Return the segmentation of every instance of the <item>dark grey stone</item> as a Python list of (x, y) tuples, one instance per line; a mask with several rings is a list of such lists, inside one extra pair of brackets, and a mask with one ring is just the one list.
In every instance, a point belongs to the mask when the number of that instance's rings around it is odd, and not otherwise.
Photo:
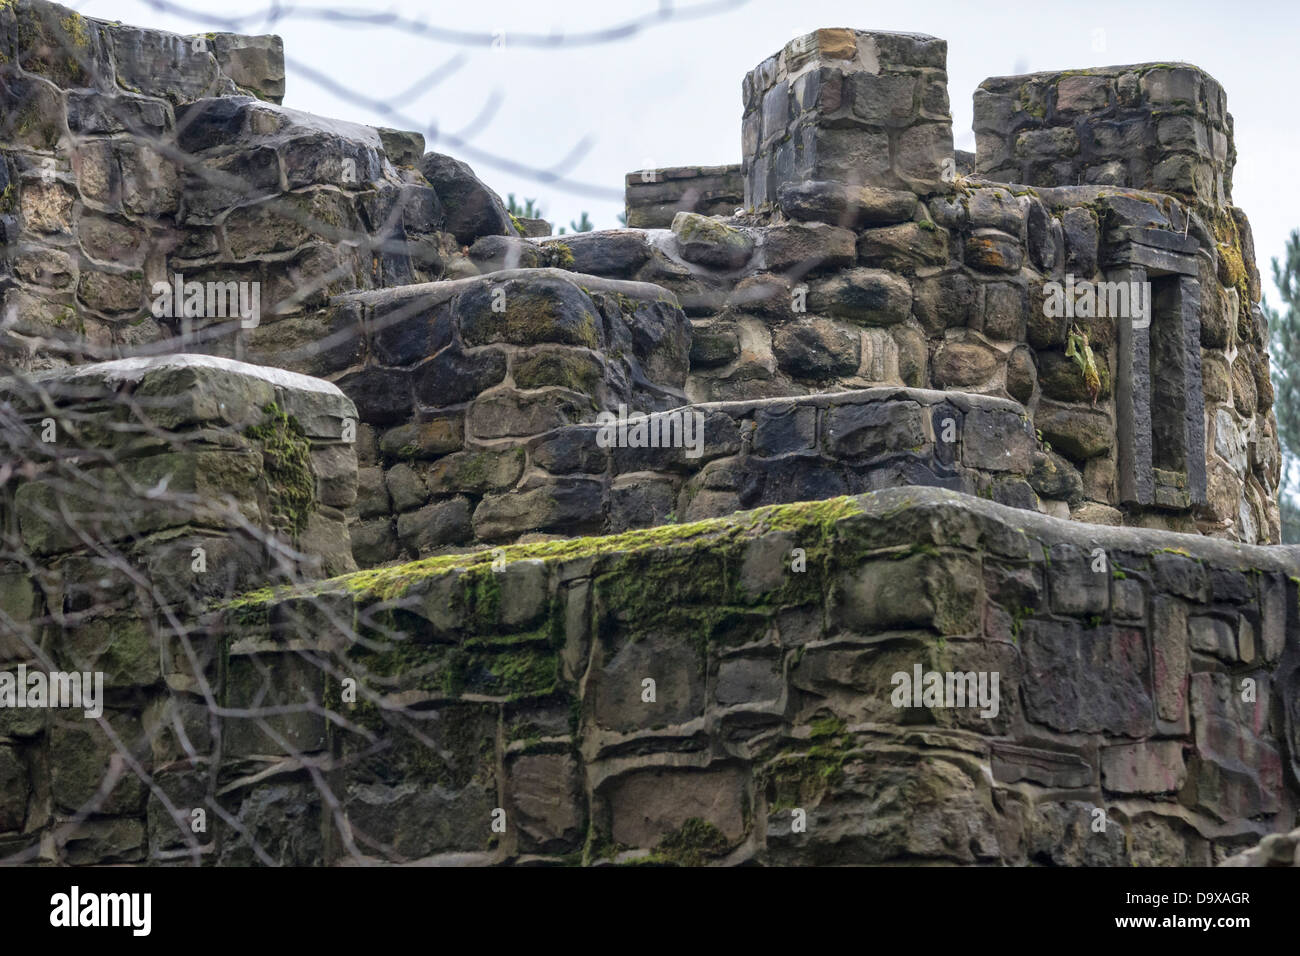
[(870, 186), (856, 186), (840, 182), (806, 181), (783, 184), (778, 191), (778, 201), (784, 213), (791, 219), (820, 222), (851, 229), (859, 229), (868, 225), (883, 225), (905, 222), (911, 220), (917, 201), (915, 193)]
[(810, 450), (814, 448), (816, 440), (817, 409), (802, 405), (792, 405), (782, 408), (765, 408), (757, 415), (752, 440), (753, 453), (763, 458)]
[(413, 554), (421, 554), (440, 546), (462, 543), (471, 536), (469, 500), (462, 496), (458, 496), (447, 501), (434, 502), (419, 509), (398, 516), (396, 524), (398, 538), (403, 547)]
[(369, 367), (350, 374), (336, 382), (339, 387), (355, 403), (362, 422), (381, 426), (397, 424), (410, 419), (413, 406), (410, 375), (407, 370), (375, 367)]
[(415, 371), (414, 381), (415, 396), (421, 404), (439, 408), (470, 401), (481, 392), (503, 380), (506, 372), (506, 356), (500, 349), (480, 348), (468, 353), (449, 347)]
[(857, 371), (860, 359), (860, 345), (859, 336), (824, 320), (812, 319), (786, 324), (773, 335), (772, 350), (782, 369), (797, 379), (822, 380), (852, 375)]
[(634, 230), (608, 230), (560, 236), (542, 243), (542, 249), (556, 249), (564, 246), (572, 256), (572, 262), (562, 267), (578, 273), (624, 279), (633, 277), (651, 257), (651, 251), (642, 232)]
[(1082, 623), (1031, 620), (1023, 623), (1023, 641), (1025, 716), (1031, 721), (1061, 732), (1107, 733), (1140, 738), (1154, 731), (1154, 703), (1151, 697), (1148, 654), (1141, 630), (1107, 625), (1086, 628)]
[(909, 401), (834, 406), (826, 412), (823, 442), (828, 452), (837, 457), (874, 457), (882, 454), (920, 448), (927, 443), (924, 425), (924, 411), (920, 405)]
[(367, 324), (372, 337), (376, 355), (382, 363), (389, 365), (409, 365), (417, 363), (437, 353), (451, 342), (452, 331), (451, 310), (448, 302), (429, 307), (417, 299), (407, 299), (396, 303), (377, 306), (368, 318)]
[(1066, 267), (1080, 277), (1091, 277), (1096, 270), (1098, 259), (1098, 226), (1095, 213), (1091, 209), (1075, 207), (1063, 213), (1061, 220), (1065, 243), (1066, 259)]
[(436, 152), (429, 152), (421, 159), (419, 165), (420, 171), (435, 191), (447, 215), (447, 231), (451, 232), (461, 244), (467, 246), (483, 235), (517, 235), (506, 209), (499, 196), (479, 180), (472, 170), (466, 163)]
[(595, 428), (579, 426), (561, 428), (533, 440), (529, 445), (532, 461), (553, 474), (587, 473), (594, 474), (604, 472), (607, 466), (608, 452), (597, 445), (597, 432)]

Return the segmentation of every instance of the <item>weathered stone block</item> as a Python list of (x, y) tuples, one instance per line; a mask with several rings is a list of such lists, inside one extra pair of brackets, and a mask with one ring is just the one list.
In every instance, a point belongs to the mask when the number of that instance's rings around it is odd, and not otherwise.
[(455, 493), (500, 493), (512, 487), (522, 474), (526, 455), (523, 450), (518, 448), (506, 450), (487, 449), (461, 451), (442, 458), (432, 465), (425, 475), (425, 486), (434, 494)]
[[(597, 646), (587, 681), (587, 706), (597, 726), (621, 733), (633, 733), (685, 723), (703, 715), (705, 707), (705, 675), (697, 648), (678, 640), (672, 634), (656, 630), (613, 647)], [(653, 700), (649, 699), (647, 680), (653, 681)]]
[(1105, 789), (1122, 793), (1156, 794), (1174, 792), (1181, 789), (1186, 779), (1187, 769), (1183, 754), (1183, 744), (1179, 741), (1152, 740), (1139, 743), (1108, 746), (1101, 749), (1101, 766), (1102, 784)]
[[(135, 814), (143, 811), (147, 790), (142, 780), (132, 772), (123, 772), (113, 787), (101, 798), (98, 794), (111, 759), (119, 750), (95, 721), (86, 719), (78, 711), (64, 712), (57, 712), (49, 731), (50, 765), (49, 792), (56, 809), (64, 813), (75, 813), (85, 808), (92, 814)], [(148, 743), (142, 739), (140, 721), (130, 714), (105, 711), (104, 715), (114, 730), (116, 736), (134, 757), (148, 768)]]
[(931, 222), (923, 221), (869, 229), (861, 234), (857, 245), (859, 258), (865, 264), (908, 275), (913, 274), (919, 269), (947, 264), (949, 257), (948, 233)]
[(759, 251), (762, 267), (770, 271), (798, 277), (819, 270), (842, 268), (852, 264), (856, 256), (856, 235), (850, 230), (820, 223), (806, 224), (791, 223), (781, 226), (774, 226), (764, 231)]
[(1048, 787), (1063, 789), (1088, 787), (1094, 780), (1093, 767), (1081, 756), (1072, 752), (1035, 748), (1009, 743), (998, 742), (993, 745), (991, 765), (995, 779), (1010, 783), (1029, 781)]
[(447, 347), (419, 368), (414, 377), (414, 395), (419, 402), (437, 408), (443, 408), (471, 401), (481, 393), (502, 381), (506, 373), (507, 359), (502, 349), (484, 348), (465, 351)]
[(475, 536), (483, 540), (493, 540), (532, 531), (574, 533), (598, 531), (601, 512), (602, 487), (600, 482), (587, 479), (567, 478), (527, 491), (506, 495), (485, 497), (474, 511), (473, 528)]
[(821, 380), (852, 375), (857, 371), (860, 361), (860, 335), (825, 320), (810, 319), (803, 322), (784, 326), (774, 334), (772, 343), (773, 353), (782, 369), (796, 378)]
[(1056, 545), (1051, 550), (1048, 576), (1053, 610), (1061, 614), (1084, 617), (1103, 615), (1108, 611), (1110, 604), (1109, 591), (1111, 574), (1108, 560), (1086, 548), (1081, 549), (1068, 545)]
[(461, 495), (446, 501), (435, 502), (417, 510), (399, 515), (397, 519), (397, 534), (402, 546), (412, 553), (423, 554), (432, 549), (445, 545), (462, 543), (469, 538), (471, 530), (470, 521), (471, 508), (468, 500)]
[(753, 658), (730, 658), (719, 662), (714, 691), (715, 701), (722, 706), (757, 704), (776, 701), (783, 694), (784, 684), (779, 662), (771, 659)]
[(226, 698), (229, 707), (240, 712), (240, 716), (230, 718), (225, 725), (222, 751), (234, 757), (258, 754), (286, 756), (321, 751), (326, 747), (326, 720), (320, 709), (324, 694), (325, 673), (312, 662), (290, 652), (271, 656), (232, 655), (228, 667)]
[(934, 355), (932, 373), (936, 384), (946, 388), (958, 388), (981, 385), (993, 375), (998, 363), (998, 353), (977, 342), (948, 341), (940, 347)]
[(379, 447), (385, 456), (402, 460), (435, 458), (461, 449), (463, 445), (463, 420), (458, 417), (438, 417), (429, 421), (400, 425), (384, 432), (379, 441)]
[(610, 836), (614, 842), (636, 847), (654, 847), (690, 820), (701, 820), (717, 828), (728, 842), (737, 843), (745, 833), (744, 807), (749, 790), (747, 775), (738, 767), (723, 764), (709, 769), (673, 768), (649, 768), (618, 777), (602, 788), (602, 796), (608, 805)]
[(911, 291), (907, 280), (884, 270), (856, 268), (813, 283), (809, 291), (808, 306), (811, 311), (846, 319), (870, 326), (886, 326), (905, 321), (911, 311)]
[(580, 767), (571, 754), (542, 754), (517, 755), (507, 766), (507, 787), (511, 798), (521, 851), (554, 854), (570, 852), (578, 848), (584, 835), (585, 812)]
[(446, 230), (454, 235), (460, 245), (469, 246), (479, 237), (485, 235), (516, 235), (515, 231), (504, 205), (498, 195), (482, 183), (466, 163), (442, 154), (431, 152), (424, 155), (419, 164), (420, 171), (437, 194), (444, 208), (452, 212), (446, 222)]
[(873, 186), (856, 186), (838, 182), (813, 182), (786, 183), (779, 188), (778, 200), (784, 213), (790, 218), (805, 221), (814, 221), (856, 230), (868, 225), (881, 225), (904, 222), (911, 219), (917, 203), (916, 195), (909, 191), (902, 191)]
[(841, 574), (836, 584), (834, 614), (845, 627), (863, 633), (918, 627), (930, 627), (945, 635), (971, 633), (979, 626), (978, 609), (981, 605), (982, 579), (976, 564), (968, 559), (952, 555), (933, 557), (923, 554), (906, 558), (865, 564), (859, 571)]
[(1086, 406), (1065, 405), (1044, 401), (1039, 404), (1034, 420), (1035, 427), (1042, 432), (1043, 438), (1051, 443), (1054, 448), (1075, 461), (1082, 461), (1104, 454), (1114, 441), (1114, 428), (1109, 417), (1104, 411)]
[(1282, 767), (1275, 741), (1267, 733), (1266, 720), (1270, 699), (1266, 686), (1261, 686), (1255, 700), (1244, 702), (1233, 678), (1225, 674), (1200, 673), (1192, 676), (1189, 696), (1198, 759), (1192, 765), (1189, 781), (1196, 804), (1224, 820), (1277, 812), (1279, 808), (1278, 798)]
[(682, 259), (709, 267), (723, 269), (735, 269), (744, 265), (753, 253), (754, 245), (752, 238), (744, 232), (707, 217), (688, 212), (679, 212), (673, 220), (671, 228), (676, 236)]
[(970, 467), (993, 472), (1012, 472), (1022, 475), (1030, 473), (1036, 445), (1032, 430), (1025, 416), (1009, 410), (973, 408), (964, 416), (961, 429), (961, 451), (963, 463)]
[(823, 433), (827, 451), (838, 457), (853, 457), (870, 458), (885, 454), (917, 449), (927, 442), (926, 415), (921, 406), (913, 402), (875, 402), (862, 404), (834, 406), (825, 413)]
[(1023, 248), (1016, 238), (994, 230), (980, 230), (966, 239), (965, 246), (965, 263), (971, 267), (984, 272), (1015, 274), (1019, 272), (1024, 260)]
[(1061, 732), (1100, 732), (1137, 737), (1152, 732), (1154, 717), (1145, 643), (1141, 630), (1109, 625), (1090, 626), (1033, 620), (1024, 623), (1023, 651), (1025, 664), (1024, 692), (1027, 718)]

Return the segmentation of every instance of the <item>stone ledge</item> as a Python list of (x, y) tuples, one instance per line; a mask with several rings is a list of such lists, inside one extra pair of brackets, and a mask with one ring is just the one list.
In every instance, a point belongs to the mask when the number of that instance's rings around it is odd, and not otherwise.
[(49, 399), (62, 408), (85, 403), (100, 407), (127, 386), (136, 397), (136, 405), (150, 413), (156, 426), (172, 427), (176, 424), (210, 422), (244, 425), (260, 421), (263, 407), (271, 402), (298, 418), (308, 438), (338, 439), (344, 419), (356, 420), (357, 412), (353, 402), (334, 384), (294, 372), (203, 354), (178, 354), (143, 358), (139, 357), (38, 372), (24, 378), (12, 377), (0, 379), (0, 399), (8, 399), (31, 416), (43, 412)]
[[(652, 283), (619, 279), (574, 272), (558, 267), (509, 269), (491, 272), (484, 275), (451, 280), (413, 284), (377, 290), (350, 292), (335, 296), (330, 302), (335, 305), (358, 303), (374, 307), (392, 307), (413, 299), (421, 299), (423, 304), (437, 305), (448, 301), (456, 295), (485, 284), (492, 284), (511, 280), (543, 278), (558, 279), (587, 289), (656, 300), (665, 299), (676, 307), (678, 301), (672, 292)], [(547, 243), (563, 243), (568, 237), (548, 237)]]
[[(1248, 672), (1259, 681), (1259, 710), (1295, 689), (1296, 605), (1280, 609), (1271, 594), (1300, 570), (1300, 548), (1242, 546), (1167, 532), (1109, 528), (1039, 516), (940, 489), (896, 488), (850, 498), (774, 506), (697, 523), (452, 555), (344, 576), (304, 589), (250, 593), (224, 611), (242, 641), (259, 634), (281, 646), (318, 645), (363, 676), (370, 715), (404, 706), (481, 721), (496, 708), (508, 742), (469, 757), (485, 776), (506, 763), (506, 806), (519, 808), (518, 842), (495, 848), (502, 863), (579, 852), (583, 817), (590, 821), (583, 861), (822, 863), (905, 862), (1207, 865), (1284, 823), (1295, 785), (1278, 772), (1296, 740), (1293, 722), (1276, 729), (1216, 690), (1229, 675), (1204, 673), (1186, 684), (1187, 630), (1167, 627), (1171, 615), (1132, 610), (1181, 602), (1199, 573), (1213, 581), (1215, 613), (1243, 625), (1258, 618), (1286, 637)], [(987, 714), (952, 704), (901, 712), (890, 688), (917, 666), (944, 673), (999, 673), (1001, 709)], [(400, 667), (347, 632), (351, 621), (388, 621), (407, 637)], [(938, 843), (919, 832), (931, 806), (957, 807), (963, 839), (947, 841), (953, 822), (937, 820)], [(389, 830), (431, 824), (443, 810), (395, 804)], [(1158, 725), (1156, 707), (1173, 698), (1191, 708), (1192, 723)], [(1108, 814), (1107, 838), (1082, 845), (1075, 837), (1099, 807)], [(706, 833), (712, 848), (702, 857), (673, 855), (686, 831)], [(807, 837), (792, 837), (785, 821), (791, 806), (808, 811)], [(1155, 748), (1167, 759), (1164, 768), (1133, 765), (1128, 756)], [(1106, 548), (1115, 573), (1090, 569), (1093, 547)], [(640, 696), (645, 676), (654, 677), (658, 697), (648, 705)], [(478, 785), (471, 780), (445, 798), (473, 800)], [(420, 855), (464, 849), (436, 838)], [(896, 789), (925, 795), (921, 803), (889, 796)], [(790, 565), (795, 548), (806, 551), (806, 567)], [(361, 743), (338, 729), (345, 753)], [(870, 821), (872, 840), (849, 839)]]

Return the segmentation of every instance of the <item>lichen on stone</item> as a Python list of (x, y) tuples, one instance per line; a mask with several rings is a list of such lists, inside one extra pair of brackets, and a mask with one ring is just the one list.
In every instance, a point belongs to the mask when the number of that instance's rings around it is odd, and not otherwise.
[(574, 265), (575, 259), (571, 247), (565, 242), (550, 242), (542, 245), (543, 265), (549, 267), (564, 269), (569, 269)]

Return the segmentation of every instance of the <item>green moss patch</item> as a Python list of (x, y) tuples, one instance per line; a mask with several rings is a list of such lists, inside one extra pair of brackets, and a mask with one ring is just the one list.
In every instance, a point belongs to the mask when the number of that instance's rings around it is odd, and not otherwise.
[(349, 658), (369, 678), (366, 682), (379, 693), (417, 690), (454, 699), (468, 693), (514, 701), (546, 697), (555, 692), (560, 681), (560, 662), (549, 633), (544, 629), (524, 636), (496, 641), (478, 641), (464, 646), (420, 643), (412, 640), (390, 641), (382, 650), (373, 650), (356, 643), (349, 651)]
[[(455, 588), (457, 610), (466, 616), (467, 628), (478, 634), (492, 634), (500, 601), (500, 583), (492, 564), (536, 559), (548, 564), (591, 558), (600, 560), (597, 575), (606, 579), (606, 594), (631, 616), (644, 609), (658, 615), (691, 614), (706, 633), (723, 632), (734, 626), (737, 613), (752, 613), (759, 600), (746, 594), (734, 578), (741, 561), (741, 545), (770, 531), (792, 531), (796, 546), (806, 549), (808, 571), (788, 575), (789, 581), (776, 593), (783, 602), (804, 589), (815, 589), (816, 573), (824, 564), (835, 537), (835, 523), (862, 510), (854, 497), (827, 500), (770, 506), (728, 517), (628, 531), (620, 534), (513, 545), (470, 553), (432, 557), (398, 565), (361, 571), (298, 588), (264, 589), (246, 594), (223, 606), (250, 619), (278, 600), (335, 591), (350, 592), (358, 604), (398, 601), (418, 582), (453, 573), (464, 575)], [(698, 609), (668, 606), (679, 600), (688, 606), (694, 598), (702, 603)], [(733, 595), (731, 604), (718, 604), (719, 592)]]
[(552, 242), (542, 244), (543, 266), (564, 269), (571, 269), (575, 261), (570, 245), (563, 242)]
[(533, 389), (551, 386), (559, 386), (587, 394), (594, 394), (602, 378), (603, 371), (598, 360), (589, 354), (578, 352), (547, 351), (519, 360), (516, 364), (513, 372), (516, 385), (523, 389)]
[(665, 836), (650, 855), (631, 861), (636, 865), (703, 866), (724, 856), (729, 851), (729, 844), (725, 836), (718, 827), (700, 818), (688, 818), (679, 829)]
[(798, 745), (784, 750), (761, 769), (758, 780), (767, 790), (770, 814), (799, 807), (806, 808), (819, 802), (825, 791), (843, 781), (845, 763), (858, 752), (856, 741), (837, 717), (813, 722), (809, 746)]
[(245, 430), (244, 435), (260, 444), (269, 497), (274, 519), (296, 537), (304, 530), (309, 517), (315, 506), (315, 481), (310, 458), (310, 444), (299, 422), (272, 403), (263, 408), (264, 416), (262, 423)]

